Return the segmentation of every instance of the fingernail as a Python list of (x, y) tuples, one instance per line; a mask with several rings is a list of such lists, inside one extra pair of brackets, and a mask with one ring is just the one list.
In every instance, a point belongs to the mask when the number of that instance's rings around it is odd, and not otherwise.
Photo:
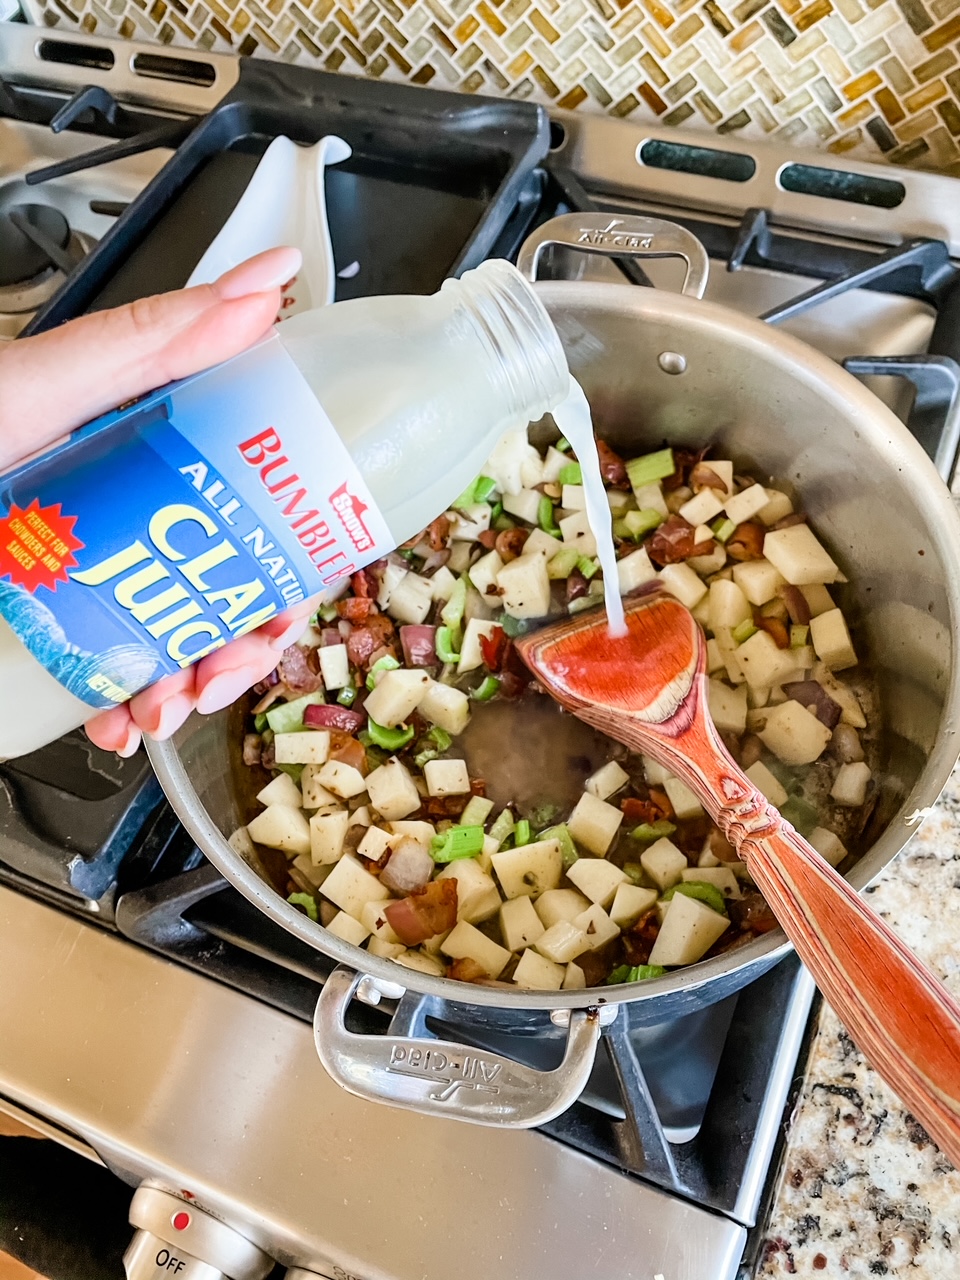
[(186, 694), (178, 694), (168, 699), (161, 708), (156, 727), (150, 731), (150, 736), (159, 741), (165, 740), (180, 728), (194, 708), (194, 698)]
[(139, 748), (141, 741), (141, 734), (139, 729), (131, 723), (127, 735), (125, 742), (117, 749), (116, 753), (123, 758), (128, 758), (134, 755)]
[(302, 256), (299, 249), (292, 247), (282, 247), (263, 252), (233, 268), (218, 279), (213, 286), (220, 299), (231, 300), (280, 287), (292, 279), (301, 268)]
[(219, 710), (233, 703), (249, 690), (251, 681), (246, 670), (229, 670), (214, 675), (199, 694), (196, 701), (197, 710), (202, 714), (209, 714)]
[(307, 623), (305, 619), (296, 619), (279, 635), (270, 639), (269, 646), (274, 652), (282, 652), (296, 642), (304, 633), (307, 629)]

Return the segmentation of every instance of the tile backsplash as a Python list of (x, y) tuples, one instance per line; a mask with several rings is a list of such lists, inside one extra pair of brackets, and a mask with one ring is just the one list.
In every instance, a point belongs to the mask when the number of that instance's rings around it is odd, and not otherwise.
[(46, 25), (278, 59), (346, 73), (539, 101), (549, 105), (753, 138), (768, 138), (960, 175), (960, 0), (24, 0), (33, 20)]

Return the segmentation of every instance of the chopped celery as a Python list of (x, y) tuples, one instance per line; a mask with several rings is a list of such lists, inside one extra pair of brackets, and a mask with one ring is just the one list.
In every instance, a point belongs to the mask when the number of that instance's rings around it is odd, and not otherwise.
[(297, 731), (303, 729), (303, 712), (308, 705), (323, 704), (325, 700), (322, 690), (315, 692), (285, 703), (279, 703), (266, 712), (266, 717), (269, 728), (275, 733), (284, 733)]
[(633, 538), (630, 530), (626, 523), (625, 519), (619, 518), (612, 521), (612, 531), (615, 538), (624, 539)]
[[(517, 527), (515, 521), (501, 510), (497, 515), (492, 515), (491, 520), (492, 526), (496, 532), (503, 532)], [(502, 503), (497, 505), (502, 507)]]
[(722, 893), (715, 884), (699, 881), (686, 881), (673, 886), (662, 895), (663, 901), (669, 901), (678, 893), (699, 900), (719, 914), (727, 915), (726, 903)]
[(667, 448), (662, 450), (635, 458), (626, 463), (626, 470), (632, 488), (636, 491), (647, 485), (664, 479), (673, 474), (676, 468), (672, 449)]
[(672, 835), (677, 829), (674, 824), (666, 820), (659, 820), (653, 823), (641, 823), (630, 832), (631, 838), (646, 843), (652, 843), (657, 840)]
[(427, 738), (434, 743), (437, 748), (440, 752), (446, 751), (451, 745), (452, 741), (452, 737), (446, 730), (435, 726), (428, 731)]
[(518, 848), (531, 843), (531, 825), (529, 820), (523, 819), (517, 822), (514, 828), (514, 845)]
[(538, 505), (538, 524), (544, 531), (557, 538), (561, 538), (561, 532), (555, 520), (554, 504), (549, 497), (542, 496)]
[(599, 561), (588, 557), (580, 557), (577, 562), (577, 567), (585, 579), (589, 580), (594, 577), (600, 568)]
[(806, 625), (792, 625), (790, 629), (790, 648), (801, 648), (807, 645), (810, 628)]
[(264, 729), (268, 726), (267, 716), (263, 711), (254, 717), (254, 728), (257, 733), (262, 733)]
[(661, 966), (648, 964), (635, 966), (622, 965), (613, 970), (607, 980), (608, 984), (619, 984), (647, 980), (663, 976), (667, 970)]
[(622, 869), (632, 884), (639, 885), (643, 884), (645, 880), (645, 874), (641, 865), (637, 863), (625, 863)]
[(478, 481), (475, 479), (454, 501), (450, 506), (454, 509), (463, 509), (469, 507), (477, 501), (475, 494)]
[(480, 475), (475, 483), (473, 502), (476, 503), (488, 501), (491, 495), (497, 489), (497, 481), (488, 476)]
[(503, 502), (499, 500), (492, 505), (491, 514), (491, 524), (495, 526), (497, 521), (503, 516)]
[(398, 728), (389, 728), (378, 724), (372, 718), (368, 717), (367, 728), (370, 743), (387, 751), (397, 751), (410, 743), (415, 735), (415, 729), (411, 726), (404, 729)]
[(459, 825), (468, 827), (484, 825), (493, 807), (493, 801), (480, 796), (472, 796), (470, 800), (460, 816)]
[(440, 626), (435, 633), (435, 647), (437, 656), (442, 663), (458, 663), (460, 659), (459, 646), (460, 642), (459, 633), (459, 626), (455, 629), (448, 626)]
[(495, 676), (487, 676), (479, 686), (470, 693), (471, 700), (482, 702), (489, 701), (494, 698), (499, 691), (502, 682)]
[(312, 896), (306, 893), (301, 892), (288, 895), (287, 901), (292, 905), (302, 907), (309, 918), (314, 922), (318, 922), (318, 914), (316, 901)]
[(338, 695), (337, 701), (341, 706), (349, 707), (353, 704), (357, 696), (357, 690), (354, 684), (350, 684), (343, 688)]
[(460, 859), (474, 857), (482, 851), (484, 840), (483, 826), (454, 826), (432, 839), (430, 851), (432, 859), (438, 863), (446, 863)]
[(750, 619), (746, 619), (732, 629), (732, 637), (738, 645), (743, 643), (757, 633), (758, 629)]
[(631, 511), (626, 513), (623, 518), (623, 522), (626, 527), (629, 536), (635, 541), (639, 541), (663, 522), (664, 517), (656, 510), (652, 508), (645, 508), (638, 511)]
[(736, 528), (736, 524), (731, 520), (725, 517), (719, 517), (714, 521), (710, 527), (717, 541), (725, 544), (733, 534)]
[(579, 856), (567, 825), (565, 823), (556, 825), (540, 832), (537, 838), (541, 840), (558, 839), (560, 846), (564, 870), (568, 869), (577, 861)]
[(575, 462), (566, 465), (560, 470), (558, 479), (561, 485), (579, 485), (583, 484), (581, 467), (579, 463)]
[(500, 621), (506, 635), (510, 638), (515, 638), (526, 633), (530, 625), (527, 620), (514, 618), (509, 615), (504, 615)]
[(569, 441), (564, 437), (561, 437), (554, 446), (558, 452), (564, 453), (569, 452), (572, 446)]
[(452, 629), (458, 628), (462, 622), (465, 608), (467, 593), (467, 580), (461, 576), (456, 583), (450, 597), (441, 612), (441, 618), (444, 625)]
[(411, 563), (416, 558), (414, 550), (412, 549), (399, 549), (397, 552), (398, 555), (409, 563)]
[(383, 672), (394, 669), (398, 669), (401, 665), (398, 660), (391, 655), (387, 654), (382, 657), (371, 667), (366, 680), (366, 686), (369, 691), (373, 691), (376, 687), (376, 676), (378, 672)]
[(580, 556), (576, 548), (570, 547), (562, 547), (549, 560), (547, 566), (548, 577), (552, 580), (562, 580), (568, 577), (577, 566)]
[(560, 811), (556, 804), (544, 803), (539, 805), (529, 813), (529, 819), (534, 830), (538, 831), (552, 823)]
[(817, 810), (800, 795), (792, 795), (780, 808), (781, 816), (795, 828), (805, 839), (819, 824), (819, 816)]
[(514, 830), (514, 820), (512, 812), (508, 808), (504, 808), (493, 823), (489, 834), (501, 844), (511, 835)]
[(338, 618), (336, 605), (332, 603), (321, 604), (317, 611), (317, 617), (324, 622), (331, 622)]
[(279, 764), (274, 767), (290, 776), (293, 780), (299, 784), (304, 766), (301, 764)]

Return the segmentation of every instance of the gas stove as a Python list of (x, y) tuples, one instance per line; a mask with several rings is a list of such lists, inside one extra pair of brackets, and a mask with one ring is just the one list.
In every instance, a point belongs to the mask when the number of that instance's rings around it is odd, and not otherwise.
[[(0, 769), (0, 971), (18, 978), (0, 987), (0, 1105), (137, 1186), (127, 1275), (265, 1276), (275, 1260), (296, 1280), (317, 1276), (403, 1280), (447, 1274), (571, 1278), (599, 1268), (623, 1280), (729, 1280), (750, 1275), (763, 1244), (763, 1214), (802, 1056), (814, 989), (792, 957), (739, 994), (694, 1015), (642, 1030), (614, 1021), (582, 1099), (541, 1131), (505, 1133), (373, 1106), (342, 1093), (326, 1078), (314, 1052), (309, 1019), (332, 964), (260, 915), (207, 865), (166, 806), (143, 755), (119, 762), (75, 735)], [(157, 50), (0, 24), (0, 310), (8, 277), (21, 298), (1, 320), (7, 336), (41, 331), (80, 313), (182, 285), (237, 202), (267, 145), (280, 133), (305, 143), (338, 132), (354, 155), (326, 175), (339, 298), (379, 292), (424, 292), (491, 255), (511, 256), (534, 227), (563, 211), (643, 212), (679, 221), (702, 239), (714, 261), (708, 297), (787, 328), (864, 378), (906, 421), (950, 483), (960, 440), (960, 210), (956, 180), (663, 131), (594, 117), (546, 116), (526, 103), (490, 102), (270, 65)], [(406, 995), (391, 1001), (372, 991), (352, 1009), (358, 1030), (425, 1027), (469, 1041), (453, 1010)], [(671, 265), (555, 256), (547, 272), (675, 288)], [(475, 1033), (473, 1040), (545, 1069), (559, 1060), (563, 1035), (530, 1037), (520, 1022), (510, 1036)]]

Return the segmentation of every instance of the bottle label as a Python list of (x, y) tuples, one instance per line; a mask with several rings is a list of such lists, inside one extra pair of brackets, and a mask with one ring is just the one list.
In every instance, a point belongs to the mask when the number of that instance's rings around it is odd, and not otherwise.
[(332, 594), (348, 575), (393, 549), (390, 532), (351, 456), (275, 331), (251, 350), (219, 366), (159, 390), (82, 428), (68, 443), (3, 478), (0, 494), (0, 612), (22, 642), (63, 686), (94, 709), (115, 706), (164, 675), (187, 666), (307, 597)]

